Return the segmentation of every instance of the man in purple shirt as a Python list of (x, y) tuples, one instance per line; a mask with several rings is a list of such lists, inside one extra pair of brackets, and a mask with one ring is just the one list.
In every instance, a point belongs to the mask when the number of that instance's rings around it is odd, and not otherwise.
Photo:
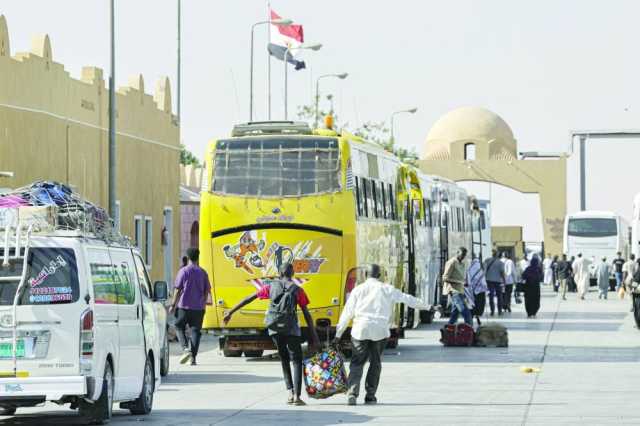
[[(186, 253), (190, 263), (179, 270), (175, 282), (175, 291), (169, 312), (175, 311), (176, 320), (175, 325), (178, 339), (183, 349), (183, 354), (179, 360), (182, 365), (191, 359), (191, 365), (195, 365), (201, 336), (201, 329), (206, 305), (211, 289), (207, 272), (198, 266), (199, 252), (198, 248), (189, 248)], [(187, 324), (190, 328), (190, 341), (188, 341), (185, 333)]]

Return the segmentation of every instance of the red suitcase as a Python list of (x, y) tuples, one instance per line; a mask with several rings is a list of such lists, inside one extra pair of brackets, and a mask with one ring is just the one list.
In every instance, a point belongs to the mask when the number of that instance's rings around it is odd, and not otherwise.
[(441, 343), (445, 346), (472, 346), (474, 341), (474, 329), (465, 323), (452, 325), (448, 324), (441, 329)]

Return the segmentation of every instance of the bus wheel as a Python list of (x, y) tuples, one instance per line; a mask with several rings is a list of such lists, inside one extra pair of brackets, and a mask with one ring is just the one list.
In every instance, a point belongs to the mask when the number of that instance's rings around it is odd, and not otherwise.
[(255, 350), (249, 351), (245, 350), (244, 353), (245, 357), (250, 358), (259, 358), (263, 356), (264, 351), (262, 350)]
[(434, 316), (434, 312), (432, 311), (420, 311), (420, 317), (421, 323), (427, 324), (431, 324), (433, 320)]
[(224, 347), (223, 352), (224, 357), (241, 357), (242, 353), (242, 350), (233, 350), (225, 348)]

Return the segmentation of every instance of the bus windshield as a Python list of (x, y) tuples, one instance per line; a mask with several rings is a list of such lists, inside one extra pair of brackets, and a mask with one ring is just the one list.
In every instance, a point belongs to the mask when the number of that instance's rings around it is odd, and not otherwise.
[(250, 196), (266, 197), (298, 196), (339, 191), (340, 187), (340, 158), (337, 138), (298, 138), (277, 136), (275, 137), (245, 138), (233, 140), (221, 140), (217, 142), (214, 160), (214, 176), (211, 190), (215, 193)]
[(568, 236), (587, 237), (606, 237), (617, 236), (618, 233), (616, 219), (610, 218), (575, 218), (569, 219), (568, 228)]

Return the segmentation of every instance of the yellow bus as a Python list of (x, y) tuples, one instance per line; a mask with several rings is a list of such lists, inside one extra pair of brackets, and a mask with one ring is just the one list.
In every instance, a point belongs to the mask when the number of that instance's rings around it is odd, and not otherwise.
[[(309, 309), (321, 336), (328, 339), (332, 336), (346, 298), (359, 279), (357, 266), (375, 262), (383, 266), (388, 281), (399, 288), (406, 289), (406, 225), (403, 201), (407, 199), (403, 167), (398, 159), (378, 146), (344, 132), (340, 134), (331, 130), (311, 130), (305, 123), (287, 122), (259, 122), (235, 126), (231, 137), (211, 141), (206, 154), (207, 179), (201, 197), (200, 246), (202, 266), (208, 271), (212, 284), (213, 306), (207, 308), (203, 327), (221, 335), (220, 344), (225, 356), (260, 356), (263, 350), (274, 348), (263, 324), (267, 301), (256, 301), (240, 310), (226, 327), (221, 326), (224, 312), (277, 276), (278, 266), (284, 262), (293, 262), (296, 278), (311, 300)], [(402, 310), (398, 309), (391, 328), (393, 346), (402, 332)]]

